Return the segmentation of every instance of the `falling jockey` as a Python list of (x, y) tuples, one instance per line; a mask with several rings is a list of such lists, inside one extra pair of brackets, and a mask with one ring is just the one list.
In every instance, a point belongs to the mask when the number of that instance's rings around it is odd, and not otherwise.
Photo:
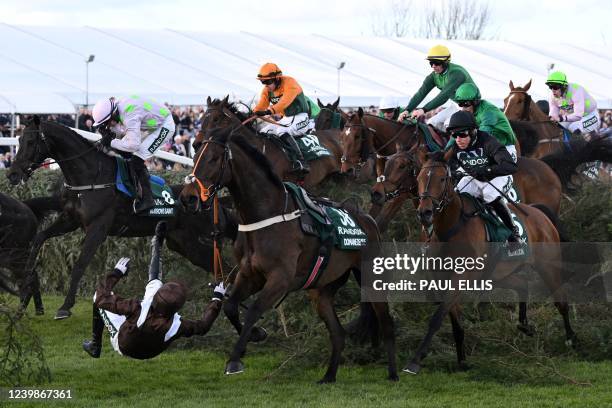
[(134, 202), (134, 212), (139, 213), (147, 210), (154, 206), (148, 171), (144, 162), (151, 157), (158, 148), (168, 139), (174, 135), (175, 129), (175, 124), (169, 110), (156, 102), (136, 96), (122, 99), (109, 98), (101, 100), (94, 106), (92, 114), (95, 121), (95, 125), (102, 136), (101, 144), (123, 152), (133, 153), (130, 161), (132, 170), (141, 188), (141, 199)]
[(208, 332), (221, 310), (225, 289), (222, 283), (215, 287), (212, 300), (205, 309), (201, 319), (194, 321), (183, 318), (177, 312), (185, 304), (187, 290), (182, 284), (175, 282), (162, 283), (160, 253), (164, 237), (165, 223), (159, 223), (152, 241), (152, 253), (149, 270), (149, 280), (142, 301), (135, 299), (125, 299), (113, 293), (112, 290), (119, 280), (128, 273), (130, 258), (120, 258), (113, 271), (106, 276), (98, 285), (94, 298), (92, 329), (92, 340), (88, 340), (83, 343), (83, 349), (92, 357), (99, 358), (102, 347), (102, 337), (105, 324), (110, 333), (110, 339), (113, 349), (122, 355), (138, 359), (147, 359), (155, 357), (167, 349), (171, 342), (180, 337), (189, 337), (193, 335), (204, 335)]
[(266, 123), (258, 130), (263, 133), (271, 133), (280, 137), (295, 158), (292, 163), (293, 171), (300, 173), (307, 173), (309, 168), (294, 137), (303, 135), (314, 128), (314, 122), (311, 118), (311, 109), (307, 99), (304, 94), (301, 87), (294, 78), (284, 75), (276, 64), (266, 63), (260, 69), (257, 78), (264, 86), (261, 93), (260, 99), (254, 109), (254, 113), (259, 116), (275, 115), (282, 116), (276, 123)]
[(456, 187), (456, 191), (467, 193), (482, 200), (493, 208), (511, 233), (508, 240), (513, 251), (520, 239), (518, 229), (515, 225), (502, 193), (505, 187), (512, 184), (512, 174), (516, 172), (518, 167), (507, 149), (495, 138), (488, 133), (477, 129), (477, 125), (472, 113), (465, 111), (458, 111), (451, 116), (448, 129), (455, 141), (455, 157), (467, 175), (461, 178)]

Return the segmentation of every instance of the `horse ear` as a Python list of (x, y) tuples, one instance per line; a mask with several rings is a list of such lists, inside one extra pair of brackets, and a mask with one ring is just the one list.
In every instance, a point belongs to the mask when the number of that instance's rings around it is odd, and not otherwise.
[(509, 83), (509, 87), (512, 92), (515, 88), (515, 87), (512, 80), (510, 80)]
[(447, 162), (450, 160), (455, 153), (455, 149), (453, 148), (451, 148), (446, 151), (444, 155), (444, 161)]
[(226, 95), (222, 101), (223, 106), (224, 105), (227, 105), (228, 104), (229, 96), (230, 95)]
[(416, 157), (421, 166), (427, 161), (427, 156), (428, 152), (426, 148), (423, 146), (422, 146), (418, 148), (416, 152)]
[(364, 112), (362, 108), (360, 107), (359, 106), (357, 113), (359, 118), (361, 119), (363, 118)]
[(325, 107), (322, 103), (318, 97), (317, 99), (317, 103), (320, 108), (324, 108)]
[(528, 83), (524, 86), (524, 91), (528, 91), (529, 90), (532, 83), (532, 79), (530, 79)]
[(212, 100), (210, 96), (208, 96), (206, 102), (207, 102), (207, 106), (210, 106), (212, 104)]
[(33, 115), (32, 120), (33, 124), (37, 126), (40, 126), (41, 120), (39, 115)]
[(340, 98), (341, 97), (338, 97), (335, 102), (334, 102), (332, 106), (333, 110), (336, 110), (339, 104)]

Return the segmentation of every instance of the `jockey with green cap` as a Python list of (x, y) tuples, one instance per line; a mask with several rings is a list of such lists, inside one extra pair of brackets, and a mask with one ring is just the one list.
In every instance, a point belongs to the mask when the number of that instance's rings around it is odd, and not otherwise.
[[(517, 159), (516, 142), (516, 138), (514, 133), (507, 118), (500, 109), (488, 101), (482, 99), (479, 90), (474, 84), (469, 83), (465, 83), (457, 88), (454, 98), (457, 103), (462, 110), (473, 114), (478, 128), (490, 134), (498, 140), (508, 150), (515, 163)], [(452, 137), (448, 143), (447, 148), (453, 145), (455, 141)]]
[(551, 97), (549, 101), (550, 109), (549, 115), (551, 119), (570, 131), (573, 132), (587, 133), (599, 129), (600, 125), (600, 120), (597, 109), (597, 105), (594, 98), (588, 93), (584, 87), (574, 83), (568, 83), (566, 75), (561, 71), (551, 72), (547, 79), (546, 84), (552, 92)]

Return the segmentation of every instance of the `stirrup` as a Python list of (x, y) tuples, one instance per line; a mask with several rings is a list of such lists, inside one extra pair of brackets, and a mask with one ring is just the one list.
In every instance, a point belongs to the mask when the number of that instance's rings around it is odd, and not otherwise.
[(138, 214), (148, 210), (154, 207), (155, 203), (153, 199), (152, 199), (148, 202), (143, 199), (138, 199), (138, 198), (134, 200), (133, 205), (133, 210), (135, 214)]

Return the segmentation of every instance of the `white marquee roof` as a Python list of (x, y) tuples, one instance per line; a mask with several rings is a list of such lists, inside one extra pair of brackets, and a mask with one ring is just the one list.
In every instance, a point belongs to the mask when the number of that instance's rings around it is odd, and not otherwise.
[[(104, 29), (92, 27), (70, 28), (22, 26), (0, 24), (0, 35), (3, 40), (0, 56), (0, 112), (47, 113), (74, 113), (74, 105), (85, 104), (86, 65), (85, 60), (89, 54), (95, 54), (95, 61), (89, 64), (89, 102), (112, 95), (127, 95), (136, 93), (174, 104), (203, 104), (207, 96), (222, 97), (228, 93), (248, 102), (260, 92), (260, 84), (255, 79), (259, 66), (268, 60), (277, 63), (285, 73), (298, 79), (306, 94), (326, 102), (334, 100), (337, 92), (337, 65), (342, 61), (347, 63), (340, 73), (341, 106), (377, 105), (381, 96), (397, 96), (403, 104), (418, 88), (430, 69), (424, 57), (428, 47), (441, 41), (367, 37), (329, 37), (318, 35), (271, 35), (242, 32), (231, 33), (160, 30)], [(451, 50), (454, 61), (468, 69), (486, 99), (501, 105), (508, 92), (508, 82), (512, 79), (517, 86), (533, 78), (532, 95), (536, 100), (547, 97), (548, 91), (544, 84), (548, 64), (555, 63), (555, 69), (564, 71), (570, 80), (585, 86), (597, 101), (600, 108), (612, 108), (612, 59), (587, 45), (533, 43), (524, 45), (507, 41), (443, 41)]]

